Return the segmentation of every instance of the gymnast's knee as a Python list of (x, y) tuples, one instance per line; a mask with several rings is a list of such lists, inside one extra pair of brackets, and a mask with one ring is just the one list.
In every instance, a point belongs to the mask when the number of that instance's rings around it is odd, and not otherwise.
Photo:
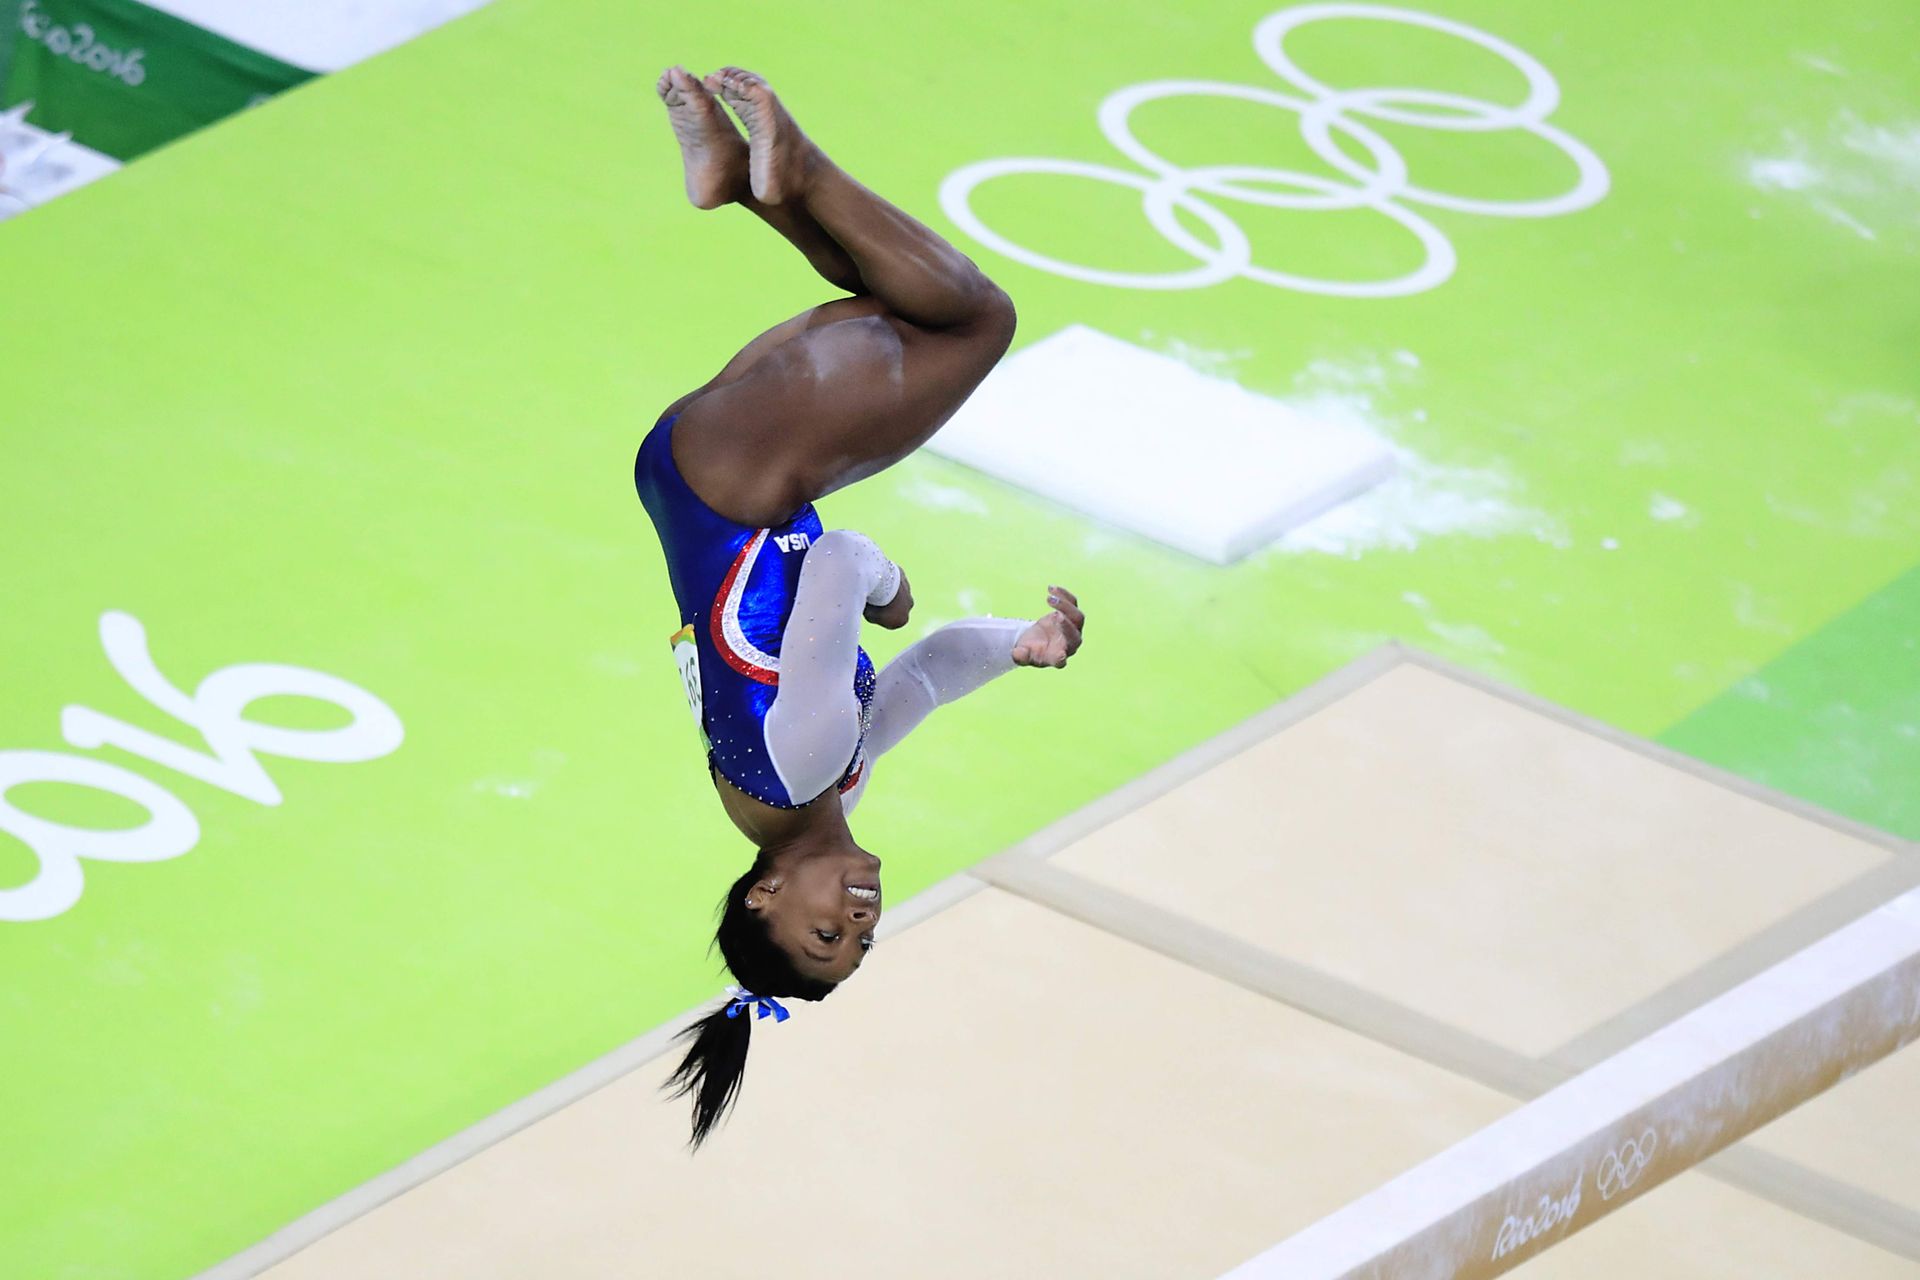
[(1001, 352), (1011, 343), (1017, 324), (1017, 312), (1012, 299), (1006, 291), (983, 273), (978, 273), (978, 295), (974, 313), (966, 323), (969, 328), (979, 333), (983, 341), (995, 342)]

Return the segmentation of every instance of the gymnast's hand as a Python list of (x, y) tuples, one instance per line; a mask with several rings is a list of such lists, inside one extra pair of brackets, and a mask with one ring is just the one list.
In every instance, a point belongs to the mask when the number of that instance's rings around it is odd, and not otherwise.
[(907, 624), (914, 603), (909, 580), (902, 569), (897, 593), (889, 603), (883, 606), (866, 605), (863, 615), (867, 621), (886, 629), (895, 630), (902, 628)]
[(1069, 660), (1081, 647), (1086, 619), (1074, 594), (1061, 587), (1050, 587), (1048, 599), (1053, 611), (1035, 621), (1023, 632), (1014, 645), (1012, 656), (1016, 665), (1025, 666), (1064, 668)]

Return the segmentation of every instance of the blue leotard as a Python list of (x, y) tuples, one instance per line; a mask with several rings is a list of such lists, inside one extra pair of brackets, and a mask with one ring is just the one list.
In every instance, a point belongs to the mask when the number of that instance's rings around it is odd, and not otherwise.
[[(770, 757), (764, 721), (778, 691), (782, 633), (791, 612), (806, 551), (824, 530), (811, 502), (778, 527), (754, 528), (737, 523), (709, 509), (685, 481), (672, 457), (673, 416), (662, 419), (643, 441), (635, 462), (635, 486), (659, 536), (682, 623), (691, 628), (698, 657), (703, 729), (710, 744), (709, 765), (747, 795), (778, 808), (795, 808), (817, 797), (789, 795)], [(854, 689), (861, 705), (863, 725), (870, 713), (876, 684), (875, 669), (864, 649), (858, 651)], [(844, 793), (857, 784), (864, 765), (865, 728), (837, 788)]]

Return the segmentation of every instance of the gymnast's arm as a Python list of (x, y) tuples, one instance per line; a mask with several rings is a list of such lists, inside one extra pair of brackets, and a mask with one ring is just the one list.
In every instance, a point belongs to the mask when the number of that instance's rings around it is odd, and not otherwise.
[(854, 689), (861, 618), (894, 628), (904, 625), (911, 610), (911, 596), (903, 574), (866, 535), (835, 529), (815, 540), (803, 563), (793, 609), (782, 636), (780, 687), (765, 722), (766, 743), (774, 767), (795, 803), (809, 802), (836, 785), (850, 763), (861, 736), (861, 706)]
[(1034, 621), (979, 616), (946, 625), (908, 647), (880, 672), (867, 745), (869, 758), (878, 758), (894, 748), (936, 708), (958, 700), (1018, 666), (1063, 667), (1080, 647), (1086, 618), (1072, 592), (1056, 587), (1049, 589), (1050, 613)]

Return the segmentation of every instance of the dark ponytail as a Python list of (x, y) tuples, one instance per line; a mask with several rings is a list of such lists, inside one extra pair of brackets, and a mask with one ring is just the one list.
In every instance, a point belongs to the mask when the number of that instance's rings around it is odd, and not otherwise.
[(666, 1084), (674, 1097), (693, 1095), (692, 1148), (697, 1149), (737, 1098), (742, 1082), (751, 1035), (751, 1015), (747, 1013), (729, 1019), (723, 1006), (681, 1033), (678, 1038), (691, 1041), (687, 1054)]
[[(679, 1034), (678, 1039), (690, 1042), (686, 1055), (664, 1086), (675, 1097), (693, 1097), (692, 1146), (697, 1150), (737, 1099), (741, 1087), (752, 1030), (753, 1014), (745, 1009), (730, 1019), (724, 1005)], [(771, 871), (770, 858), (763, 852), (749, 871), (736, 880), (723, 901), (715, 941), (730, 972), (741, 986), (758, 995), (819, 1001), (834, 990), (835, 984), (803, 976), (794, 966), (789, 956), (773, 942), (766, 920), (744, 904), (749, 889)]]

